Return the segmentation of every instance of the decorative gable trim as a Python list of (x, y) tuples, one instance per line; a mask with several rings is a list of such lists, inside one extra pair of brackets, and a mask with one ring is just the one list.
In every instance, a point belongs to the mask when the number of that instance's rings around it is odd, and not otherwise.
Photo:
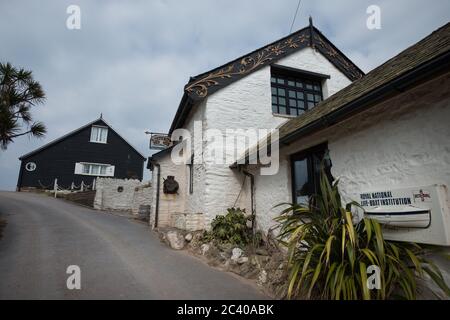
[(215, 70), (196, 80), (192, 81), (186, 85), (185, 90), (194, 100), (205, 98), (206, 96), (243, 77), (290, 54), (309, 45), (309, 35), (304, 28), (293, 36), (289, 38), (268, 46), (252, 54), (245, 56), (238, 61), (232, 62), (219, 70)]
[(358, 80), (366, 74), (360, 69), (329, 41), (322, 34), (318, 29), (314, 28), (314, 33), (313, 38), (312, 47), (317, 50), (331, 62), (335, 66), (352, 81)]
[(344, 74), (353, 82), (361, 77), (365, 74), (358, 67), (341, 52), (316, 28), (311, 25), (308, 27), (300, 30), (288, 37), (282, 39), (276, 42), (209, 72), (195, 77), (185, 86), (185, 92), (195, 101), (203, 99), (209, 95), (253, 72), (265, 66), (270, 65), (283, 58), (303, 48), (310, 47), (318, 51), (323, 55)]
[(295, 52), (308, 47), (315, 49), (323, 55), (339, 70), (350, 80), (354, 81), (361, 78), (365, 73), (360, 69), (338, 49), (316, 28), (312, 25), (312, 19), (310, 19), (310, 25), (290, 35), (219, 67), (197, 76), (191, 78), (189, 82), (184, 88), (184, 93), (169, 131), (169, 135), (177, 128), (182, 126), (193, 105), (202, 100), (213, 93), (263, 67), (275, 64), (279, 60)]
[(215, 92), (261, 68), (274, 64), (279, 60), (295, 52), (303, 49), (309, 47), (319, 52), (327, 59), (352, 82), (361, 78), (364, 76), (364, 72), (331, 43), (318, 29), (313, 26), (311, 18), (310, 23), (308, 27), (302, 29), (290, 35), (219, 67), (191, 78), (187, 85), (184, 88), (184, 93), (177, 111), (170, 127), (169, 135), (176, 129), (182, 126), (193, 106)]

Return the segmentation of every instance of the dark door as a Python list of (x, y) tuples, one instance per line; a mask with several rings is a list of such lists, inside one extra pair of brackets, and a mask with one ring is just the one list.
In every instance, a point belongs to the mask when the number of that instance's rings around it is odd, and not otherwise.
[(325, 173), (331, 182), (332, 179), (330, 170), (331, 168), (331, 162), (328, 155), (327, 144), (323, 144), (316, 147), (298, 153), (291, 156), (292, 183), (293, 193), (293, 202), (299, 204), (303, 203), (304, 204), (308, 203), (309, 197), (320, 192), (320, 175), (323, 164)]

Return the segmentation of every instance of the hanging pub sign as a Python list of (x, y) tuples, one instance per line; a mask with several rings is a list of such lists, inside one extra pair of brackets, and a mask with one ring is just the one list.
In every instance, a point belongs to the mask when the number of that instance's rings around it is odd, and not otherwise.
[(150, 142), (150, 149), (159, 150), (163, 150), (171, 146), (171, 141), (170, 137), (166, 134), (156, 133), (151, 133)]

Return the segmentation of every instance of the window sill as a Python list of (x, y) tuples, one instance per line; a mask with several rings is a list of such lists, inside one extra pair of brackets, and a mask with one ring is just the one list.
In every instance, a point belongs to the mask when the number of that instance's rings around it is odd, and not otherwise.
[(273, 116), (276, 117), (291, 119), (298, 117), (298, 116), (293, 115), (281, 114), (276, 113), (272, 113)]
[(112, 177), (114, 176), (108, 175), (96, 174), (80, 173), (75, 173), (75, 175), (89, 176), (102, 177)]

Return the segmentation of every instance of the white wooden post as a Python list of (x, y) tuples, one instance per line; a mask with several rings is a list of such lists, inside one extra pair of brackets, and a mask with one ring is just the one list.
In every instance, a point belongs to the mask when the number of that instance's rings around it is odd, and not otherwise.
[(57, 178), (55, 178), (54, 183), (54, 197), (57, 198), (57, 191), (58, 189)]
[(74, 187), (74, 182), (72, 182), (71, 185), (71, 191), (73, 191)]
[(96, 178), (94, 178), (94, 180), (92, 182), (92, 190), (95, 191), (96, 189)]
[(81, 184), (80, 191), (84, 191), (84, 181), (82, 181)]

